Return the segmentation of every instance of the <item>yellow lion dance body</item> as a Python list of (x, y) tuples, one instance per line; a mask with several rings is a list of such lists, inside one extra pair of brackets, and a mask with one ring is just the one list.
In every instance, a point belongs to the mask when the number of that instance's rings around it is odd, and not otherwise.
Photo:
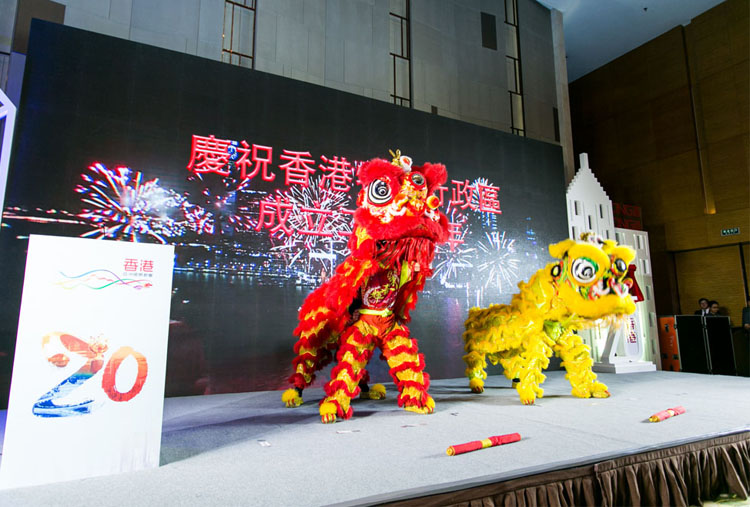
[(598, 324), (601, 319), (617, 319), (633, 313), (636, 307), (628, 292), (633, 281), (627, 277), (629, 264), (635, 257), (634, 250), (586, 233), (579, 242), (569, 239), (549, 246), (550, 255), (560, 260), (548, 265), (533, 275), (529, 281), (517, 284), (521, 291), (513, 296), (510, 305), (492, 305), (485, 309), (471, 308), (464, 332), (466, 372), (472, 391), (480, 393), (484, 390), (485, 369), (487, 359), (493, 364), (502, 363), (506, 377), (513, 380), (523, 404), (533, 404), (536, 398), (544, 396), (540, 384), (546, 379), (541, 370), (548, 366), (550, 356), (554, 353), (560, 357), (567, 372), (566, 377), (572, 385), (572, 395), (583, 398), (610, 396), (607, 387), (595, 379), (589, 348), (574, 331)]

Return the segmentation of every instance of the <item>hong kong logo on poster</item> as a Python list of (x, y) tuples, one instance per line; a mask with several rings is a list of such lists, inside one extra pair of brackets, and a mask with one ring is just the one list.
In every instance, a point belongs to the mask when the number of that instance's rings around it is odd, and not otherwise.
[(173, 246), (32, 235), (29, 245), (0, 475), (0, 488), (10, 488), (129, 471), (158, 466), (174, 250)]

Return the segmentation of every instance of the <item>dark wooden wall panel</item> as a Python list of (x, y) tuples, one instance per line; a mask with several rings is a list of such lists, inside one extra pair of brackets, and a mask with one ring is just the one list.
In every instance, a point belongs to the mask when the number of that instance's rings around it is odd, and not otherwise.
[[(733, 327), (741, 324), (741, 309), (745, 304), (739, 249), (737, 245), (730, 246), (682, 252), (675, 254), (677, 270), (680, 275), (679, 293), (681, 314), (691, 314), (699, 307), (697, 302), (700, 297), (706, 297), (710, 300), (717, 300), (720, 304), (721, 313), (730, 317)], [(710, 267), (710, 276), (707, 272), (706, 267)]]
[[(675, 262), (676, 251), (701, 250), (710, 259), (717, 246), (731, 245), (737, 255), (723, 260), (735, 264), (726, 268), (734, 273), (739, 265), (738, 244), (750, 241), (750, 135), (749, 22), (747, 0), (728, 0), (692, 20), (686, 27), (677, 27), (570, 84), (570, 95), (575, 153), (588, 152), (591, 167), (613, 202), (638, 205), (642, 208), (644, 225), (650, 234), (655, 279), (657, 313), (677, 313), (683, 309), (680, 300), (697, 298), (683, 286), (710, 279), (724, 284), (729, 278), (712, 276), (712, 263), (705, 266)], [(740, 227), (740, 236), (721, 237), (720, 230), (729, 227)], [(737, 304), (736, 287), (726, 303)], [(731, 308), (732, 313), (738, 313), (740, 308)]]

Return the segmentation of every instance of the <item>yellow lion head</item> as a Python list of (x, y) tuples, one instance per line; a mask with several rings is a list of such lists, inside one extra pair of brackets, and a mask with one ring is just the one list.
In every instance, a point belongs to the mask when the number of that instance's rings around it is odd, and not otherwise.
[(580, 241), (568, 239), (549, 246), (549, 253), (559, 261), (548, 266), (553, 285), (556, 287), (558, 297), (570, 313), (592, 319), (597, 319), (612, 315), (632, 314), (635, 310), (635, 305), (628, 291), (633, 281), (628, 278), (628, 266), (635, 257), (635, 252), (627, 246), (619, 245), (614, 240), (605, 240), (589, 233), (583, 235)]

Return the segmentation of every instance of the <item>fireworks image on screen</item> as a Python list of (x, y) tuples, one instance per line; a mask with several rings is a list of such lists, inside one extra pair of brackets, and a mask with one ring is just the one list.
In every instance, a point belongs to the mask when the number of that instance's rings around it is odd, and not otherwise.
[(222, 176), (215, 173), (193, 173), (186, 179), (190, 182), (197, 184), (200, 188), (198, 201), (202, 201), (202, 206), (191, 203), (185, 206), (185, 216), (188, 221), (190, 229), (199, 234), (218, 234), (231, 236), (236, 232), (250, 230), (253, 225), (247, 213), (247, 208), (241, 205), (239, 201), (250, 180), (237, 178), (230, 175), (239, 172), (233, 167), (229, 176)]
[(461, 286), (466, 284), (467, 279), (465, 270), (469, 270), (475, 267), (477, 251), (475, 247), (467, 245), (466, 241), (470, 232), (467, 223), (469, 217), (450, 207), (448, 217), (450, 223), (460, 225), (460, 232), (451, 236), (448, 243), (437, 245), (434, 263), (434, 276), (442, 286), (448, 288)]
[(210, 235), (214, 233), (214, 216), (204, 208), (198, 205), (193, 204), (186, 201), (182, 207), (183, 212), (188, 228), (192, 231), (200, 235), (206, 234)]
[(84, 183), (76, 186), (75, 190), (80, 196), (84, 207), (78, 216), (93, 228), (80, 236), (98, 239), (113, 239), (137, 242), (155, 240), (161, 243), (167, 243), (169, 238), (180, 236), (185, 233), (186, 221), (181, 209), (186, 199), (173, 191), (160, 187), (158, 179), (144, 181), (142, 173), (120, 165), (111, 170), (99, 162), (90, 165), (88, 173), (83, 173), (81, 177)]
[(483, 282), (483, 288), (496, 287), (500, 293), (507, 291), (512, 291), (519, 280), (519, 270), (520, 260), (515, 257), (515, 239), (507, 239), (505, 230), (501, 232), (485, 232), (485, 237), (477, 242), (478, 255), (479, 259), (477, 263), (477, 273)]
[(434, 265), (434, 275), (439, 281), (441, 285), (448, 288), (461, 286), (466, 283), (460, 283), (464, 278), (463, 273), (467, 270), (474, 268), (477, 249), (472, 247), (466, 247), (463, 245), (458, 245), (452, 249), (444, 245), (438, 245), (436, 248), (436, 253)]
[(347, 193), (335, 191), (322, 187), (319, 179), (311, 178), (309, 186), (295, 186), (284, 192), (277, 191), (277, 197), (291, 205), (286, 223), (287, 231), (279, 230), (271, 234), (273, 245), (271, 251), (283, 257), (289, 267), (302, 262), (308, 273), (313, 269), (316, 262), (331, 273), (340, 259), (348, 254), (347, 242), (351, 232), (352, 215), (343, 211), (351, 205), (351, 198)]
[[(471, 207), (475, 210), (480, 210), (480, 193), (479, 189), (483, 187), (487, 187), (491, 185), (490, 181), (486, 177), (481, 177), (474, 180), (472, 184), (473, 191), (471, 193)], [(496, 231), (498, 229), (497, 225), (498, 213), (480, 211), (476, 211), (481, 215), (481, 224), (485, 227), (489, 227), (492, 231)]]

